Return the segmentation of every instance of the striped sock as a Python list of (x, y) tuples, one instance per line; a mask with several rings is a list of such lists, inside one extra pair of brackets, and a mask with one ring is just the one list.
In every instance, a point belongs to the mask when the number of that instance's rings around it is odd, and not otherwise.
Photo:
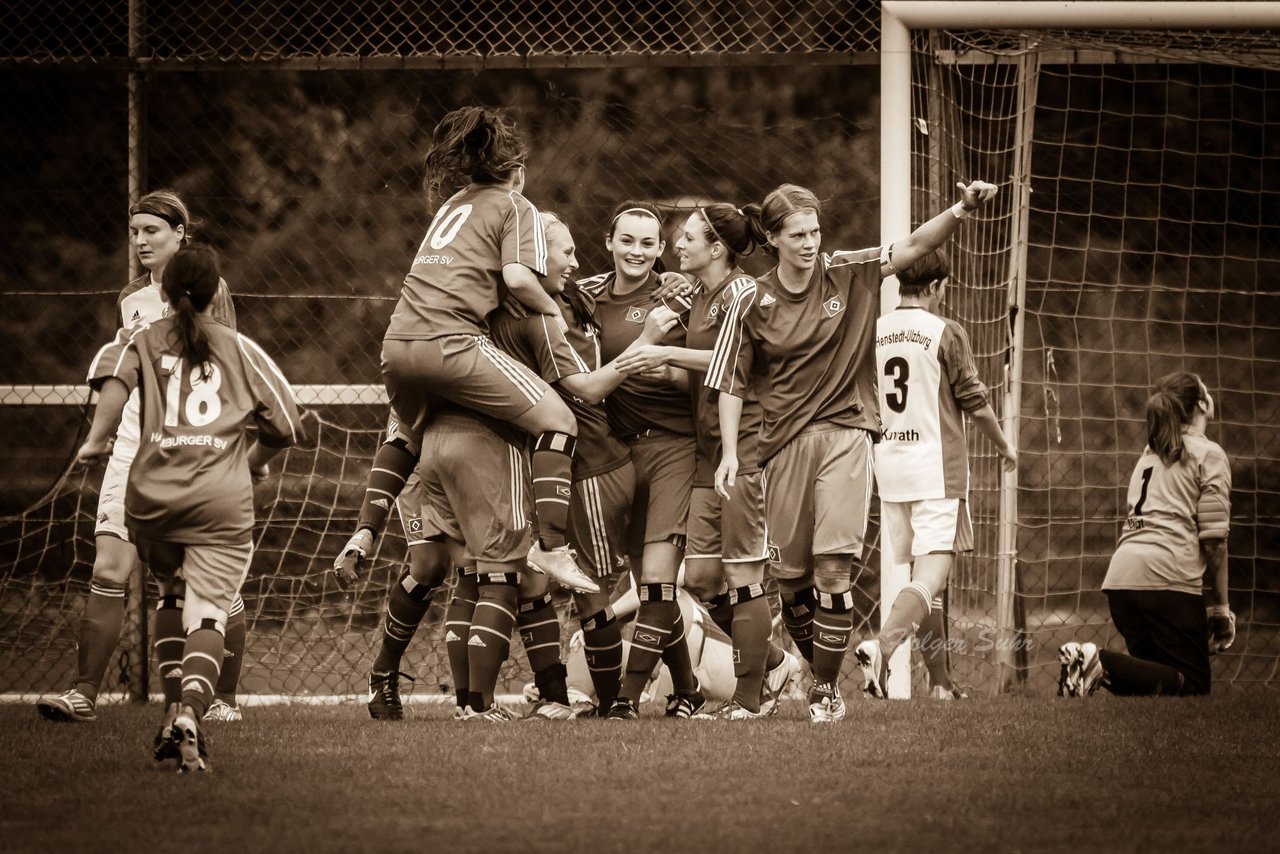
[(429, 608), (436, 588), (416, 581), (406, 567), (391, 590), (384, 618), (382, 640), (372, 669), (380, 674), (399, 670), (401, 660)]
[(182, 666), (182, 704), (192, 708), (198, 720), (202, 718), (213, 698), (224, 651), (224, 626), (212, 619), (204, 619), (198, 628), (188, 634), (185, 642)]
[[(560, 654), (560, 623), (550, 595), (543, 594), (539, 596), (518, 600), (516, 624), (531, 669), (540, 690), (539, 674), (558, 665), (563, 669)], [(567, 703), (567, 692), (563, 699), (548, 696), (544, 693), (541, 699)]]
[(753, 584), (730, 591), (732, 610), (731, 636), (733, 647), (734, 673), (737, 681), (733, 699), (746, 709), (755, 712), (759, 709), (772, 628), (771, 614), (762, 584)]
[(583, 632), (584, 654), (596, 695), (599, 708), (608, 710), (620, 691), (623, 666), (623, 643), (620, 625), (609, 608), (581, 620), (580, 624)]
[(239, 679), (242, 669), (247, 633), (245, 610), (243, 599), (237, 593), (228, 612), (222, 664), (215, 690), (215, 697), (233, 706), (237, 706), (237, 692)]
[(641, 603), (637, 612), (631, 644), (619, 697), (629, 699), (638, 705), (641, 694), (668, 643), (679, 609), (675, 599), (675, 588), (673, 584), (638, 584), (638, 592)]
[(91, 700), (96, 700), (108, 667), (120, 640), (126, 609), (126, 584), (94, 579), (90, 584), (90, 590), (81, 621), (77, 658), (77, 676), (75, 688)]
[(886, 659), (891, 656), (897, 648), (909, 638), (924, 617), (928, 615), (931, 609), (932, 596), (928, 588), (919, 582), (909, 582), (895, 598), (888, 617), (883, 624), (879, 635), (882, 653)]
[(367, 528), (375, 534), (382, 531), (392, 505), (402, 490), (417, 461), (416, 457), (407, 451), (401, 442), (384, 442), (378, 449), (373, 460), (357, 523), (357, 529)]
[(560, 548), (565, 545), (571, 493), (571, 465), (576, 446), (576, 438), (563, 433), (548, 432), (537, 436), (531, 456), (532, 483), (537, 519), (539, 539), (544, 549)]
[(182, 694), (182, 662), (186, 638), (182, 619), (183, 599), (174, 595), (165, 595), (158, 601), (154, 624), (154, 647), (157, 667), (161, 678), (161, 686), (166, 706), (179, 701)]
[(471, 623), (478, 596), (478, 580), (474, 573), (466, 573), (464, 568), (458, 568), (454, 592), (445, 614), (445, 641), (458, 707), (466, 708), (469, 700), (469, 681), (468, 642)]
[(802, 657), (812, 665), (814, 657), (813, 630), (814, 613), (817, 603), (817, 593), (815, 588), (808, 587), (803, 589), (788, 593), (785, 589), (782, 593), (782, 603), (781, 614), (783, 623)]
[(512, 573), (483, 573), (478, 576), (479, 592), (468, 635), (467, 648), (468, 653), (469, 701), (473, 711), (480, 712), (493, 706), (497, 680), (500, 668), (508, 657), (511, 637), (516, 621), (518, 575)]
[(929, 674), (931, 685), (942, 687), (949, 690), (953, 687), (949, 670), (949, 654), (944, 600), (942, 596), (935, 596), (930, 611), (919, 623), (917, 637), (923, 660)]
[(848, 648), (853, 625), (853, 598), (851, 590), (837, 594), (818, 592), (818, 605), (813, 622), (813, 655), (812, 670), (815, 683), (825, 682), (835, 684), (838, 680)]

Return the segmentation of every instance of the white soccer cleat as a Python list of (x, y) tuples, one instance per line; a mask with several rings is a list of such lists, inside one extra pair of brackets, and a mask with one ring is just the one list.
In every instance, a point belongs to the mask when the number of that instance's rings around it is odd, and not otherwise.
[(203, 721), (239, 722), (243, 720), (243, 714), (239, 707), (233, 706), (221, 699), (215, 699), (210, 705), (204, 716)]
[(798, 679), (802, 672), (802, 666), (799, 658), (783, 650), (783, 660), (775, 667), (766, 673), (762, 687), (761, 711), (768, 715), (776, 714), (781, 696), (793, 679)]
[(960, 688), (956, 687), (948, 688), (941, 685), (934, 685), (930, 690), (930, 697), (935, 700), (944, 701), (951, 701), (968, 699), (968, 695), (963, 692)]
[(864, 680), (863, 690), (869, 697), (882, 699), (887, 698), (887, 681), (888, 675), (880, 645), (878, 640), (867, 640), (859, 643), (855, 649), (855, 657), (863, 672)]
[(188, 706), (182, 706), (170, 729), (170, 738), (176, 744), (180, 757), (179, 773), (200, 772), (209, 770), (199, 749), (198, 726), (192, 709)]
[(771, 713), (762, 705), (759, 711), (753, 713), (732, 699), (714, 711), (710, 712), (699, 712), (692, 717), (698, 720), (709, 720), (732, 721), (759, 720), (768, 717)]
[(36, 704), (40, 715), (47, 720), (58, 722), (91, 722), (96, 720), (95, 702), (76, 689), (72, 688), (55, 697), (42, 699)]
[(814, 723), (832, 723), (842, 721), (847, 713), (847, 706), (839, 692), (838, 687), (830, 683), (815, 683), (809, 694), (809, 705), (810, 721)]
[(539, 543), (535, 543), (528, 552), (527, 561), (534, 569), (550, 577), (566, 588), (577, 592), (588, 593), (595, 593), (600, 591), (598, 584), (583, 572), (576, 563), (574, 552), (567, 545), (545, 551)]
[(489, 708), (481, 712), (472, 711), (463, 719), (470, 722), (477, 721), (495, 723), (507, 723), (521, 719), (519, 715), (496, 703)]
[(579, 715), (572, 707), (558, 702), (550, 701), (543, 701), (538, 703), (528, 715), (528, 719), (539, 718), (550, 720), (569, 720), (574, 719)]

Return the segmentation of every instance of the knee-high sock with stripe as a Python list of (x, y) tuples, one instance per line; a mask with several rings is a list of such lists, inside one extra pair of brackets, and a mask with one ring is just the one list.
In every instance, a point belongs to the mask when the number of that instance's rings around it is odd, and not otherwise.
[(571, 466), (577, 438), (558, 432), (548, 432), (537, 436), (530, 458), (533, 492), (537, 518), (539, 540), (545, 549), (559, 548), (565, 545), (571, 494)]
[(853, 598), (851, 590), (836, 594), (818, 592), (818, 604), (813, 621), (813, 653), (812, 670), (815, 683), (828, 683), (835, 684), (838, 680), (849, 645), (853, 624)]
[(766, 663), (769, 651), (772, 628), (771, 614), (762, 584), (752, 584), (729, 591), (732, 610), (731, 636), (733, 647), (734, 671), (737, 682), (733, 699), (740, 705), (753, 712), (759, 710)]
[(96, 700), (107, 669), (119, 643), (126, 611), (126, 584), (96, 579), (91, 581), (89, 594), (80, 625), (77, 655), (77, 676), (75, 688), (92, 700)]
[(228, 612), (224, 642), (224, 652), (222, 664), (215, 690), (215, 697), (233, 706), (237, 706), (237, 688), (242, 668), (247, 636), (247, 624), (243, 599), (237, 593)]
[(781, 595), (781, 611), (782, 621), (802, 657), (812, 665), (814, 657), (813, 632), (813, 623), (817, 602), (817, 590), (811, 586), (800, 590), (790, 591), (783, 589)]
[(662, 662), (666, 665), (671, 676), (673, 691), (678, 694), (695, 692), (700, 687), (693, 669), (684, 618), (677, 601), (677, 606), (669, 637), (661, 657)]
[(430, 606), (435, 587), (416, 582), (407, 566), (391, 589), (383, 623), (383, 634), (379, 650), (372, 668), (375, 673), (388, 673), (399, 670), (401, 660)]
[(923, 660), (929, 674), (931, 686), (939, 686), (949, 690), (953, 687), (949, 669), (949, 660), (948, 637), (945, 616), (945, 603), (942, 596), (935, 596), (928, 614), (918, 622), (917, 636)]
[(478, 596), (478, 581), (475, 573), (468, 573), (462, 568), (458, 568), (454, 591), (445, 615), (445, 641), (458, 707), (467, 708), (469, 701), (469, 677), (468, 644), (470, 628)]
[(882, 626), (879, 636), (882, 654), (886, 659), (893, 654), (896, 649), (909, 638), (924, 617), (928, 615), (931, 609), (932, 596), (928, 588), (919, 582), (911, 582), (905, 586), (895, 599), (888, 617)]
[(611, 609), (607, 608), (582, 619), (580, 625), (583, 632), (584, 653), (599, 708), (607, 710), (617, 697), (621, 686), (623, 659), (623, 645), (621, 629)]
[(468, 654), (469, 700), (472, 710), (479, 712), (492, 707), (500, 667), (507, 659), (516, 618), (518, 576), (514, 573), (482, 573), (478, 576), (479, 592), (470, 627), (467, 645)]
[(181, 700), (182, 691), (183, 657), (186, 640), (182, 617), (183, 598), (169, 594), (161, 597), (157, 605), (153, 629), (155, 657), (166, 707)]
[(629, 699), (637, 704), (643, 690), (668, 644), (679, 609), (675, 600), (675, 584), (643, 584), (638, 584), (638, 592), (641, 603), (636, 615), (634, 630), (619, 697)]
[(373, 460), (357, 523), (357, 529), (365, 527), (376, 534), (382, 532), (391, 507), (402, 490), (407, 479), (417, 462), (417, 458), (406, 449), (402, 442), (393, 441), (380, 444)]
[(224, 647), (224, 626), (214, 619), (203, 619), (200, 626), (187, 634), (183, 655), (182, 704), (191, 708), (195, 713), (197, 720), (203, 716), (212, 700), (222, 662)]
[(561, 628), (558, 616), (549, 593), (518, 600), (516, 625), (542, 700), (568, 705), (567, 674), (560, 655), (560, 642)]

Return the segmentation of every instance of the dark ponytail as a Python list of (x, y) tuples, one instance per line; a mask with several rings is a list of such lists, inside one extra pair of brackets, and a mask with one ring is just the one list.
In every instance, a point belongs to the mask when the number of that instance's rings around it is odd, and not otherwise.
[(167, 301), (172, 309), (180, 354), (189, 365), (200, 365), (202, 378), (207, 379), (211, 372), (209, 365), (210, 348), (208, 339), (197, 321), (197, 316), (207, 310), (219, 287), (220, 277), (216, 252), (210, 248), (202, 246), (191, 246), (180, 249), (166, 266), (162, 287)]
[(501, 110), (473, 106), (455, 110), (447, 114), (435, 128), (431, 144), (425, 157), (425, 173), (424, 186), (431, 202), (443, 198), (446, 186), (454, 189), (465, 183), (496, 184), (507, 180), (513, 171), (524, 164), (528, 153), (527, 146), (513, 119)]
[(703, 221), (703, 236), (709, 243), (720, 242), (728, 252), (727, 260), (731, 264), (735, 263), (738, 257), (749, 255), (755, 250), (759, 242), (756, 238), (755, 229), (745, 209), (739, 209), (729, 203), (713, 203), (698, 208), (697, 212)]
[(1148, 446), (1157, 454), (1166, 465), (1171, 465), (1182, 457), (1183, 445), (1182, 433), (1190, 423), (1196, 406), (1203, 398), (1202, 383), (1197, 375), (1187, 372), (1176, 372), (1157, 379), (1155, 393), (1149, 398), (1146, 409), (1146, 425)]

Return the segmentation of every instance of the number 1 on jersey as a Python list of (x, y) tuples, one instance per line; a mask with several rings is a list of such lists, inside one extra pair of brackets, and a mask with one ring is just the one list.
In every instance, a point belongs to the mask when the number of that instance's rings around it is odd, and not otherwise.
[(1148, 489), (1153, 475), (1154, 467), (1149, 465), (1142, 473), (1142, 485), (1139, 498), (1134, 507), (1133, 511), (1133, 515), (1138, 516), (1142, 516), (1142, 510), (1148, 495)]

